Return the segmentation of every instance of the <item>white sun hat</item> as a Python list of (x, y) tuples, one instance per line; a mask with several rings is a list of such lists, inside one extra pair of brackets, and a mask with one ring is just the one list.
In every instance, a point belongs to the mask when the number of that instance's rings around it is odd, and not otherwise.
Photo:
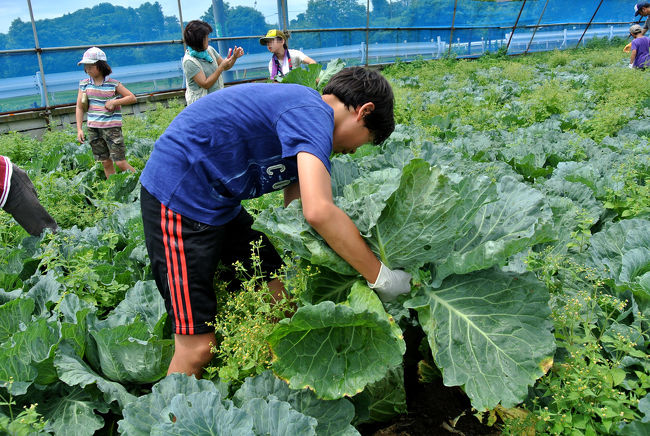
[(107, 60), (106, 54), (102, 50), (97, 47), (90, 47), (83, 55), (82, 60), (78, 62), (78, 65), (85, 64), (93, 64), (100, 60), (105, 61)]

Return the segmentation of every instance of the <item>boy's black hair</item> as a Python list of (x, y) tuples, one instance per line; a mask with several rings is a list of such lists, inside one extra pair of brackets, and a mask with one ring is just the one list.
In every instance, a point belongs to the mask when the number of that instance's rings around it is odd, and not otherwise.
[(373, 135), (373, 143), (377, 145), (381, 143), (390, 136), (395, 127), (393, 110), (394, 100), (392, 89), (386, 78), (381, 75), (378, 71), (361, 67), (352, 67), (344, 69), (332, 77), (323, 90), (323, 94), (330, 94), (336, 96), (346, 107), (355, 109), (371, 101), (374, 105), (374, 110), (364, 117), (365, 125)]
[(96, 66), (103, 77), (107, 77), (112, 73), (112, 69), (111, 68), (106, 61), (101, 60), (97, 60), (94, 65)]
[(196, 51), (204, 51), (204, 42), (205, 36), (209, 35), (213, 30), (210, 24), (201, 20), (191, 20), (185, 27), (183, 33), (183, 38), (186, 44)]

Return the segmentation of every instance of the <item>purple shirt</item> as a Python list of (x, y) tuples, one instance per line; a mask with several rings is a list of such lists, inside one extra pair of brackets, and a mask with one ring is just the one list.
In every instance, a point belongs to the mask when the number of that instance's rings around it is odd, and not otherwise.
[(639, 38), (636, 38), (632, 41), (631, 50), (636, 50), (636, 56), (633, 64), (634, 68), (645, 68), (647, 65), (650, 52), (650, 39), (644, 36)]

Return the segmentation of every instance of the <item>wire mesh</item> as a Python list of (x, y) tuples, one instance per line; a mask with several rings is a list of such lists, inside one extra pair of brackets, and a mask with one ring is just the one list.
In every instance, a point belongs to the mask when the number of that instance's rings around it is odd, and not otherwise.
[[(189, 21), (199, 19), (208, 22), (214, 30), (209, 41), (222, 53), (236, 45), (244, 48), (246, 55), (238, 60), (226, 81), (236, 81), (266, 78), (270, 53), (258, 40), (268, 29), (280, 27), (291, 32), (288, 46), (302, 51), (323, 65), (336, 56), (350, 65), (383, 64), (398, 60), (475, 57), (507, 47), (507, 54), (519, 54), (537, 51), (570, 48), (596, 37), (610, 38), (627, 35), (627, 26), (635, 19), (632, 4), (623, 0), (587, 0), (568, 4), (563, 0), (480, 1), (476, 0), (229, 0), (161, 0), (157, 2), (128, 3), (129, 7), (89, 0), (49, 2), (45, 0), (31, 0), (40, 50), (36, 47), (29, 11), (30, 0), (22, 0), (7, 6), (0, 5), (0, 90), (5, 90), (0, 99), (0, 112), (73, 102), (82, 69), (76, 65), (85, 49), (93, 45), (101, 46), (106, 52), (115, 77), (136, 93), (150, 93), (182, 88), (184, 83), (180, 60), (183, 56), (182, 27)], [(37, 53), (42, 54), (42, 73), (39, 67)]]

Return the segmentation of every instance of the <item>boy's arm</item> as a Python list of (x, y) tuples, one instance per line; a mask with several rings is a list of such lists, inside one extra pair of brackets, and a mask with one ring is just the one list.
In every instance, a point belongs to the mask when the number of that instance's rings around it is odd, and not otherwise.
[(637, 50), (636, 49), (632, 49), (634, 50), (631, 50), (630, 64), (630, 68), (632, 68), (633, 65), (636, 57)]
[(381, 263), (362, 238), (356, 226), (346, 214), (334, 204), (332, 196), (330, 175), (322, 162), (314, 155), (301, 151), (297, 156), (299, 184), (299, 190), (302, 201), (303, 213), (307, 221), (325, 240), (331, 248), (345, 260), (370, 283), (375, 283), (379, 274)]

